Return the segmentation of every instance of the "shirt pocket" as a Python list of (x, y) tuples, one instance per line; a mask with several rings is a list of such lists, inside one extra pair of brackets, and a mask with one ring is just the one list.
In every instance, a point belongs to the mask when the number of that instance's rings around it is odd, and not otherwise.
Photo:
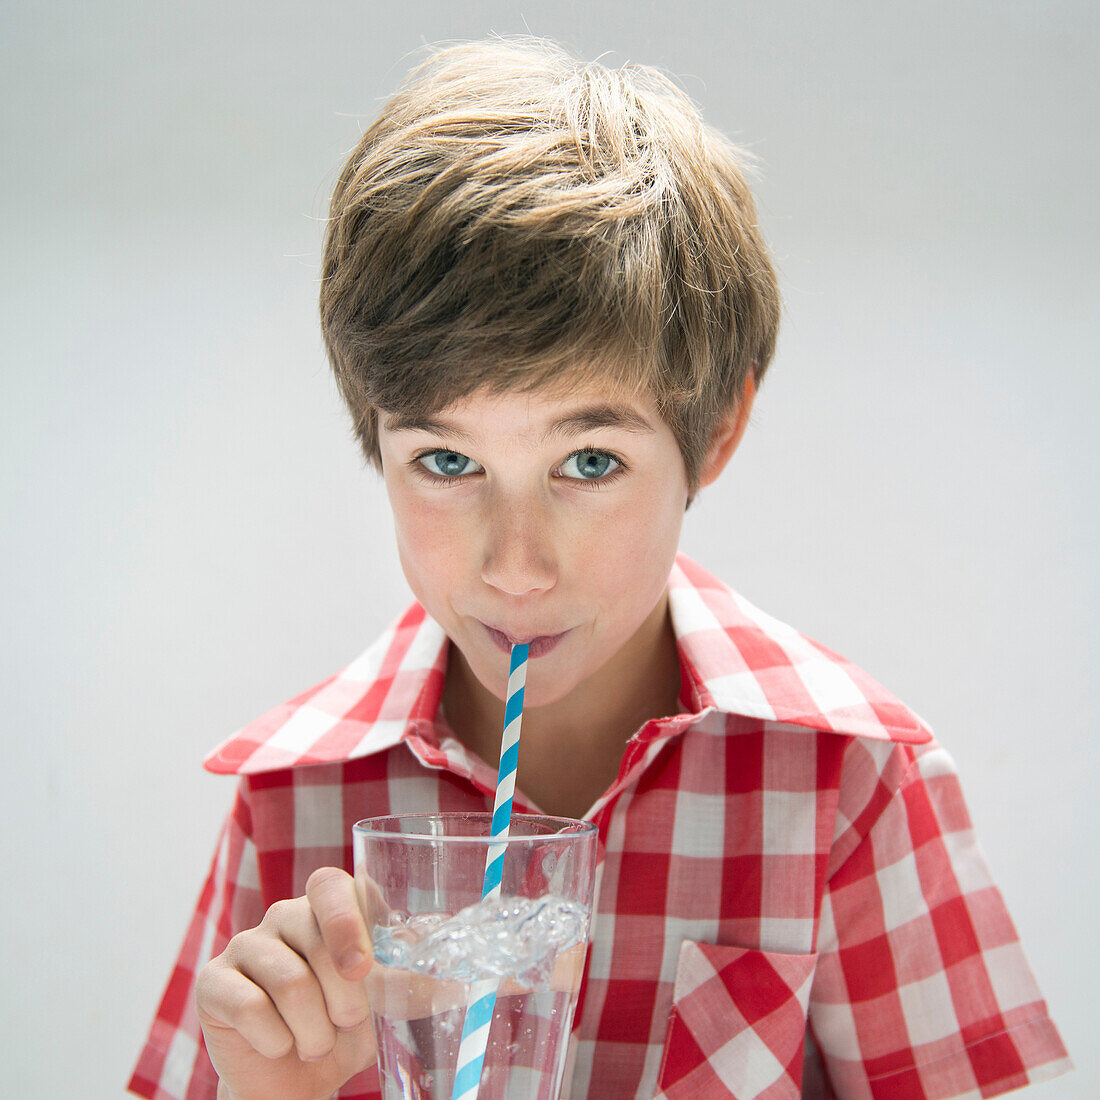
[(659, 1100), (695, 1100), (730, 1097), (740, 1100), (799, 1100), (807, 1009), (817, 955), (779, 953), (685, 940), (681, 945), (674, 984), (673, 1000), (655, 1097)]

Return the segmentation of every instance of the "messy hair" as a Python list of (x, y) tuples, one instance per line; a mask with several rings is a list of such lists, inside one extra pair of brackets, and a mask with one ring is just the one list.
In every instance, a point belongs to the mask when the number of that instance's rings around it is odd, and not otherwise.
[(634, 63), (615, 69), (578, 60), (550, 40), (528, 36), (431, 46), (364, 134), (344, 165), (334, 190), (325, 236), (320, 297), (321, 333), (363, 453), (379, 468), (378, 413), (426, 416), (482, 388), (494, 393), (592, 381), (649, 395), (677, 438), (693, 495), (712, 434), (723, 415), (737, 408), (750, 370), (758, 385), (774, 352), (782, 302), (745, 173), (754, 158), (703, 121), (694, 102), (662, 71)]

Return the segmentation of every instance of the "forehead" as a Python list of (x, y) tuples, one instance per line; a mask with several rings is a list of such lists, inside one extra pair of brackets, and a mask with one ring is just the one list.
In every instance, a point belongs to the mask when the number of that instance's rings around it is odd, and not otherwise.
[(486, 430), (534, 432), (543, 435), (571, 435), (602, 428), (611, 428), (638, 434), (659, 434), (663, 424), (653, 399), (647, 394), (616, 386), (589, 382), (580, 384), (558, 384), (530, 390), (497, 392), (484, 388), (427, 413), (408, 411), (382, 412), (379, 425), (387, 432), (426, 431), (461, 436)]

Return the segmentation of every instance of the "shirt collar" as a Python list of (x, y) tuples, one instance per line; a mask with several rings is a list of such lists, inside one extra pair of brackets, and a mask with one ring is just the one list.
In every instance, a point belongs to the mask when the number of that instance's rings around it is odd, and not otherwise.
[[(811, 729), (885, 741), (923, 743), (933, 736), (926, 724), (856, 665), (762, 611), (683, 554), (678, 554), (669, 581), (671, 619), (684, 669), (691, 682), (691, 702), (700, 712), (711, 709)], [(384, 751), (414, 732), (431, 734), (442, 695), (449, 643), (441, 627), (415, 602), (368, 650), (341, 671), (244, 726), (205, 757), (204, 767), (218, 774), (251, 774), (313, 764), (342, 762)]]
[(681, 656), (695, 682), (698, 703), (718, 710), (811, 729), (884, 741), (923, 743), (933, 739), (929, 726), (857, 665), (758, 608), (686, 556), (679, 553), (670, 580), (670, 613)]

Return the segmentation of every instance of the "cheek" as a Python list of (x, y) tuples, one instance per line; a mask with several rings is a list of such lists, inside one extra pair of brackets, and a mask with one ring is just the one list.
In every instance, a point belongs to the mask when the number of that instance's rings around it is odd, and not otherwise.
[(578, 542), (577, 570), (593, 584), (607, 597), (602, 600), (607, 614), (637, 616), (637, 607), (656, 600), (664, 590), (678, 547), (683, 514), (682, 504), (676, 494), (648, 492), (624, 500), (621, 505), (601, 515)]
[(453, 579), (462, 572), (464, 564), (463, 547), (469, 548), (468, 535), (461, 510), (442, 507), (398, 488), (390, 495), (398, 552), (404, 572), (416, 596), (422, 600), (433, 590), (448, 590)]

